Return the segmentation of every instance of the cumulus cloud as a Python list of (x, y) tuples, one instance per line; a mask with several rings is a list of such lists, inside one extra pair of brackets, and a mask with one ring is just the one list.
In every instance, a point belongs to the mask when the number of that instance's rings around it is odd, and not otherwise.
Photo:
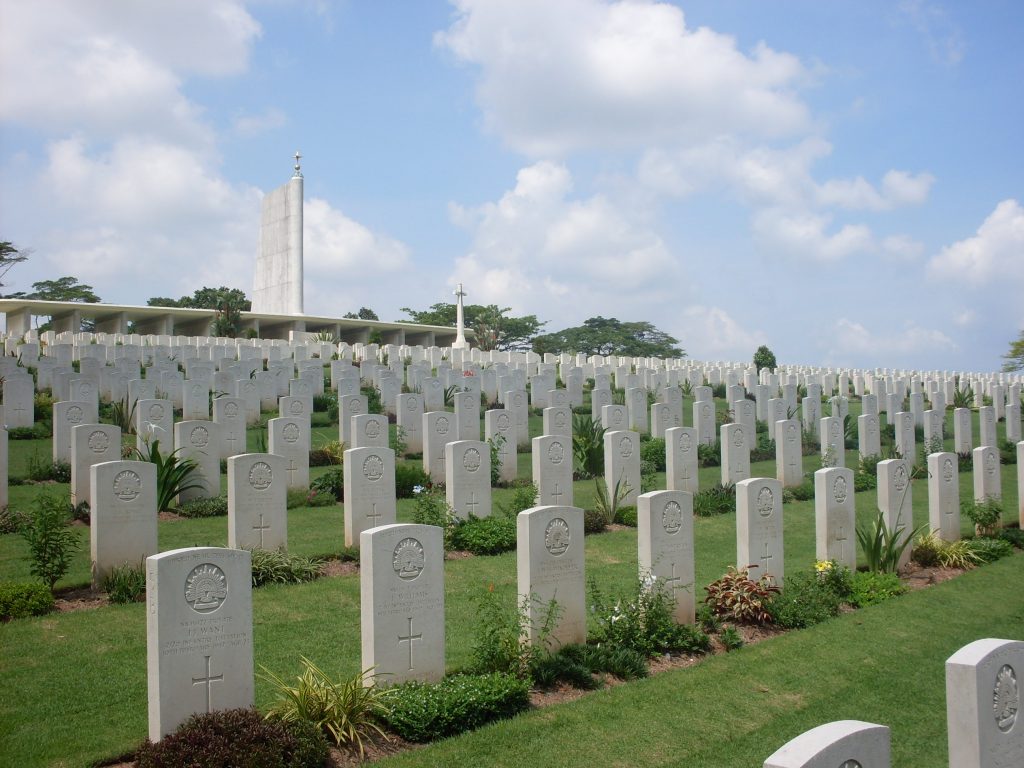
[(974, 236), (964, 239), (942, 249), (929, 263), (929, 273), (935, 277), (960, 281), (976, 286), (1009, 279), (1015, 282), (1024, 280), (1024, 208), (1015, 198), (1001, 201), (978, 229)]
[(799, 59), (759, 43), (748, 54), (739, 50), (733, 38), (706, 28), (688, 28), (682, 10), (670, 4), (648, 0), (605, 2), (598, 0), (524, 0), (514, 3), (455, 0), (457, 18), (449, 29), (434, 36), (436, 44), (452, 52), (459, 60), (480, 66), (481, 78), (477, 95), (487, 126), (514, 148), (534, 156), (558, 155), (585, 147), (630, 148), (665, 142), (701, 141), (723, 133), (775, 138), (806, 130), (810, 121), (808, 109), (795, 93), (810, 75)]
[(579, 324), (587, 307), (617, 315), (642, 311), (647, 318), (651, 307), (678, 291), (679, 264), (660, 237), (645, 224), (642, 216), (600, 194), (580, 199), (571, 197), (572, 177), (565, 165), (543, 161), (519, 170), (515, 186), (495, 201), (472, 208), (450, 205), (452, 220), (472, 233), (472, 245), (468, 253), (458, 259), (449, 282), (463, 282), (474, 287), (472, 301), (512, 306), (519, 312), (536, 312), (551, 321), (553, 328), (563, 324)]
[(678, 322), (678, 328), (674, 333), (682, 342), (689, 356), (699, 360), (743, 360), (748, 358), (752, 350), (762, 343), (763, 335), (761, 331), (749, 332), (725, 310), (717, 306), (707, 306), (698, 304), (686, 308)]
[(847, 365), (912, 367), (923, 361), (934, 361), (957, 351), (959, 347), (952, 339), (940, 330), (925, 328), (911, 321), (901, 328), (894, 327), (874, 332), (862, 323), (845, 318), (839, 318), (828, 337), (828, 355), (834, 361)]
[(835, 262), (854, 254), (874, 251), (877, 246), (871, 231), (867, 226), (848, 224), (839, 227), (832, 232), (828, 231), (832, 223), (831, 215), (774, 208), (768, 208), (754, 213), (752, 223), (754, 234), (765, 248), (780, 255), (825, 262)]
[[(382, 274), (394, 272), (408, 266), (409, 250), (406, 245), (387, 235), (375, 233), (336, 209), (323, 199), (311, 198), (305, 202), (303, 215), (305, 236), (304, 245), (304, 263), (307, 276), (314, 279), (340, 279), (351, 280), (362, 273), (375, 280)], [(372, 270), (364, 269), (368, 265), (374, 265)]]
[(258, 114), (247, 114), (237, 116), (234, 121), (234, 128), (236, 133), (244, 137), (256, 136), (284, 126), (288, 123), (287, 115), (280, 109), (272, 107)]

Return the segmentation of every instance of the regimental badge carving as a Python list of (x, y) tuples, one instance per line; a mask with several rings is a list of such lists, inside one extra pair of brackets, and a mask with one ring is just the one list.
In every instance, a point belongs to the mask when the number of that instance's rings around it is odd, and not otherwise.
[(289, 411), (292, 416), (299, 416), (303, 415), (303, 404), (301, 400), (296, 399), (291, 401), (289, 407)]
[(692, 448), (692, 439), (689, 433), (683, 433), (680, 437), (679, 443), (679, 447), (681, 452), (689, 452)]
[(562, 518), (556, 517), (549, 522), (545, 530), (544, 543), (547, 550), (552, 556), (558, 557), (564, 554), (568, 550), (570, 543), (570, 533), (568, 523)]
[(997, 462), (994, 451), (987, 451), (985, 457), (985, 470), (990, 476), (995, 474), (997, 466)]
[(163, 405), (158, 403), (155, 403), (149, 406), (148, 416), (150, 421), (159, 421), (163, 419), (165, 414), (165, 409)]
[(261, 491), (267, 489), (272, 484), (273, 478), (273, 472), (271, 467), (267, 462), (261, 461), (257, 461), (251, 466), (249, 474), (249, 485), (256, 490)]
[(702, 406), (702, 412), (703, 418), (707, 419), (711, 417), (711, 407), (706, 404)]
[(631, 438), (627, 436), (625, 436), (620, 439), (619, 445), (620, 455), (624, 458), (628, 458), (632, 456), (633, 452), (633, 442)]
[(895, 469), (894, 484), (895, 489), (899, 492), (901, 492), (906, 489), (909, 481), (907, 471), (905, 466), (901, 464)]
[(522, 394), (518, 393), (513, 396), (513, 403), (517, 408), (523, 406), (523, 398)]
[(613, 426), (621, 426), (623, 422), (624, 417), (621, 409), (614, 409), (612, 412), (612, 419)]
[(449, 433), (450, 427), (450, 420), (446, 417), (439, 417), (436, 422), (436, 430), (439, 435), (445, 435)]
[(733, 445), (737, 448), (743, 447), (744, 443), (744, 437), (742, 429), (734, 429), (733, 432)]
[(840, 476), (836, 478), (833, 489), (834, 491), (834, 497), (837, 504), (842, 504), (846, 501), (848, 492), (848, 487), (846, 479)]
[(91, 451), (98, 454), (107, 451), (110, 445), (110, 438), (105, 432), (98, 430), (90, 433), (87, 444)]
[(465, 469), (470, 472), (476, 472), (481, 467), (481, 454), (476, 448), (468, 448), (463, 455), (463, 464)]
[(1007, 733), (1012, 729), (1016, 721), (1020, 700), (1019, 690), (1014, 669), (1008, 665), (1003, 665), (997, 673), (993, 695), (993, 705), (994, 715), (997, 726), (1002, 733)]
[(191, 430), (189, 438), (191, 445), (198, 448), (202, 448), (207, 446), (209, 442), (209, 433), (206, 427), (200, 426), (196, 426)]
[(375, 419), (369, 419), (364, 426), (364, 435), (370, 438), (375, 438), (379, 437), (381, 430), (379, 421)]
[(66, 418), (69, 423), (77, 424), (82, 422), (84, 414), (80, 406), (70, 406), (66, 412)]
[(417, 411), (418, 402), (418, 398), (409, 397), (411, 398), (406, 398), (406, 407), (408, 411), (413, 412)]
[(372, 454), (364, 460), (363, 467), (363, 474), (370, 481), (375, 482), (381, 479), (383, 475), (384, 465), (382, 457), (376, 454)]
[(787, 429), (788, 437), (789, 442), (796, 442), (798, 435), (798, 431), (796, 425), (792, 423), (790, 423)]
[(681, 529), (683, 521), (683, 512), (681, 507), (676, 501), (669, 501), (665, 506), (662, 513), (662, 523), (664, 531), (670, 535), (675, 535)]
[(186, 579), (184, 594), (185, 600), (196, 613), (206, 614), (215, 611), (224, 603), (228, 594), (228, 586), (226, 577), (222, 569), (211, 562), (198, 566), (191, 571)]
[(774, 511), (774, 495), (771, 489), (767, 487), (763, 487), (759, 492), (757, 497), (756, 508), (761, 517), (769, 517)]
[(838, 768), (863, 768), (861, 763), (854, 759), (850, 759), (843, 762)]
[(567, 419), (564, 412), (559, 411), (555, 417), (555, 426), (561, 429), (565, 427), (567, 423)]
[(947, 482), (951, 482), (955, 474), (954, 465), (952, 459), (946, 458), (943, 465), (943, 479)]
[(393, 553), (393, 569), (400, 579), (407, 581), (413, 581), (421, 574), (425, 565), (425, 557), (423, 545), (416, 539), (409, 537), (398, 542)]
[(509, 429), (511, 425), (511, 421), (509, 415), (502, 413), (497, 418), (497, 426), (499, 431), (505, 431)]
[(548, 453), (548, 457), (551, 462), (555, 464), (560, 464), (564, 458), (564, 446), (559, 442), (552, 442), (549, 447)]
[(132, 501), (138, 497), (141, 491), (141, 478), (137, 473), (131, 470), (125, 470), (118, 473), (114, 478), (112, 486), (114, 495), (122, 501), (127, 502)]
[(239, 409), (237, 404), (233, 402), (226, 404), (224, 408), (224, 415), (229, 418), (236, 418), (239, 413)]
[(293, 422), (289, 422), (283, 426), (281, 434), (284, 441), (290, 443), (297, 443), (301, 433), (299, 426)]

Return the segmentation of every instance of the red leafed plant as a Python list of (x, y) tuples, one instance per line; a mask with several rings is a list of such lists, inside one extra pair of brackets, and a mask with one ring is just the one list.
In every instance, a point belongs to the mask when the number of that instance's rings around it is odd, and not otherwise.
[(705, 601), (717, 616), (735, 621), (756, 624), (768, 624), (773, 622), (768, 607), (775, 595), (780, 594), (780, 589), (772, 583), (770, 577), (765, 576), (756, 581), (749, 579), (748, 569), (740, 569), (730, 566), (725, 575), (705, 587), (707, 594)]

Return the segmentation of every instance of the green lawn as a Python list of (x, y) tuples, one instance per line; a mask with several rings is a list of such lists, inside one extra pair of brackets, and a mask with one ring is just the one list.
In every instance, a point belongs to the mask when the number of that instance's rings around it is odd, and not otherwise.
[[(960, 646), (985, 635), (1024, 639), (1024, 597), (1019, 588), (1024, 558), (1016, 556), (946, 584), (721, 657), (646, 681), (596, 693), (576, 703), (548, 709), (395, 758), (385, 764), (447, 765), (480, 764), (755, 766), (790, 737), (826, 720), (854, 717), (893, 725), (895, 766), (945, 765), (943, 661)], [(138, 604), (16, 621), (0, 626), (0, 675), (6, 694), (0, 704), (0, 765), (84, 765), (129, 751), (146, 734), (145, 606)], [(334, 676), (359, 672), (359, 577), (347, 576), (296, 586), (263, 588), (254, 592), (254, 646), (256, 661), (283, 676), (297, 673), (299, 655), (306, 655)], [(515, 600), (515, 555), (449, 561), (445, 566), (448, 669), (464, 666), (469, 659), (476, 617), (475, 598), (490, 586), (510, 601)], [(606, 591), (630, 587), (637, 568), (636, 531), (626, 530), (587, 537), (587, 570)], [(293, 509), (289, 514), (289, 547), (295, 553), (318, 555), (340, 552), (343, 544), (342, 507)], [(735, 520), (726, 516), (695, 520), (697, 593), (735, 561)], [(810, 566), (814, 556), (813, 502), (786, 504), (784, 528), (787, 573)], [(226, 546), (227, 519), (161, 521), (158, 532), (161, 550), (198, 545)], [(0, 536), (0, 580), (29, 580), (24, 543), (15, 535)], [(60, 587), (88, 583), (88, 529), (79, 528), (83, 548)], [(1017, 518), (1016, 467), (1002, 467), (1005, 521)], [(11, 441), (12, 475), (33, 449), (49, 454), (49, 441)], [(914, 523), (927, 523), (927, 493), (925, 480), (914, 481)], [(24, 506), (41, 486), (12, 486), (11, 506)], [(875, 491), (856, 494), (859, 519), (875, 513)], [(592, 505), (593, 481), (575, 483), (576, 505)], [(719, 468), (701, 470), (702, 488), (720, 481)], [(752, 474), (774, 476), (774, 462), (754, 463)], [(257, 704), (269, 703), (269, 687), (257, 680)], [(399, 503), (399, 521), (411, 521), (412, 501)], [(971, 498), (971, 475), (960, 475), (962, 498)], [(520, 476), (529, 475), (529, 454), (520, 454)], [(495, 503), (507, 501), (511, 491), (495, 491)], [(815, 457), (804, 457), (805, 471), (818, 467)], [(539, 417), (532, 418), (530, 434), (539, 434)], [(856, 450), (847, 452), (847, 466), (855, 466)], [(333, 440), (337, 429), (319, 428)], [(47, 486), (66, 495), (67, 486)]]

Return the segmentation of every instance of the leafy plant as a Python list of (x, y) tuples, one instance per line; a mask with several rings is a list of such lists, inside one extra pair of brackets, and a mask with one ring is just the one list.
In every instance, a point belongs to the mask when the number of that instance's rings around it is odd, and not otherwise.
[(512, 675), (497, 673), (482, 675), (458, 675), (447, 677), (437, 684), (413, 682), (401, 684), (388, 690), (383, 718), (389, 728), (407, 741), (426, 742), (450, 736), (477, 728), (491, 721), (511, 717), (529, 707), (529, 683)]
[(344, 496), (344, 475), (343, 468), (334, 468), (315, 478), (310, 483), (310, 489), (319, 492), (332, 494), (336, 501), (342, 501)]
[(0, 508), (0, 534), (18, 533), (28, 519), (26, 514), (9, 506)]
[(328, 675), (305, 656), (300, 656), (303, 672), (298, 676), (296, 685), (292, 686), (263, 666), (261, 676), (273, 686), (276, 700), (268, 712), (267, 719), (286, 723), (305, 722), (314, 726), (339, 746), (352, 744), (364, 756), (364, 740), (372, 735), (387, 736), (376, 720), (384, 714), (385, 690), (377, 686), (364, 684), (371, 675), (370, 669), (336, 683)]
[(251, 553), (252, 587), (259, 587), (269, 583), (285, 584), (296, 584), (314, 580), (323, 575), (323, 563), (317, 559), (284, 552), (254, 548)]
[[(785, 589), (771, 602), (769, 609), (776, 624), (786, 628), (804, 628), (821, 622), (838, 614), (845, 595), (841, 594), (835, 580), (823, 571), (812, 569), (785, 576)], [(831, 564), (828, 571), (842, 571), (849, 575), (849, 570)]]
[(745, 643), (737, 628), (729, 626), (722, 629), (719, 633), (719, 639), (727, 653), (741, 648)]
[(707, 594), (705, 601), (719, 618), (755, 624), (770, 624), (773, 620), (769, 607), (771, 602), (781, 591), (766, 574), (756, 582), (749, 578), (748, 570), (730, 566), (725, 575), (705, 587)]
[(581, 478), (595, 478), (603, 474), (604, 454), (604, 435), (607, 431), (598, 420), (593, 419), (585, 414), (575, 414), (573, 418), (573, 450), (576, 467)]
[(123, 435), (128, 435), (135, 434), (135, 429), (137, 400), (129, 402), (127, 397), (119, 402), (112, 402), (109, 413), (110, 422), (115, 426), (119, 427)]
[(51, 591), (41, 584), (27, 583), (3, 582), (0, 586), (0, 621), (42, 615), (52, 610), (54, 605), (54, 599)]
[(470, 668), (475, 674), (504, 673), (527, 681), (530, 677), (531, 668), (539, 656), (548, 655), (543, 643), (531, 644), (524, 642), (523, 626), (526, 620), (528, 603), (524, 602), (518, 609), (514, 603), (502, 601), (499, 595), (495, 593), (493, 585), (489, 585), (476, 601), (475, 639), (472, 648), (472, 660)]
[(970, 549), (969, 543), (965, 540), (959, 540), (955, 542), (945, 542), (935, 531), (927, 534), (923, 534), (916, 539), (912, 552), (912, 557), (915, 562), (926, 567), (938, 566), (947, 567), (972, 568), (979, 560)]
[(157, 481), (157, 510), (162, 511), (170, 509), (176, 497), (184, 491), (204, 487), (197, 475), (197, 462), (193, 459), (178, 455), (181, 449), (173, 450), (165, 455), (160, 451), (159, 440), (155, 440), (146, 446), (146, 451), (135, 449), (133, 453), (138, 460), (151, 462), (156, 465)]
[(966, 500), (961, 503), (961, 513), (974, 523), (977, 536), (993, 536), (999, 529), (1003, 511), (1001, 502), (997, 498), (990, 497), (981, 502)]
[(205, 518), (219, 516), (226, 516), (228, 512), (228, 500), (226, 496), (193, 499), (178, 505), (175, 512), (180, 516), (188, 518)]
[(114, 566), (104, 580), (101, 588), (107, 593), (111, 603), (122, 604), (137, 602), (144, 596), (146, 588), (146, 575), (143, 567), (126, 564), (121, 566)]
[(980, 563), (990, 563), (1007, 556), (1013, 553), (1013, 546), (1008, 542), (1002, 539), (983, 537), (979, 537), (974, 539), (968, 540), (971, 552), (977, 557)]
[(72, 556), (80, 548), (81, 543), (74, 530), (68, 526), (70, 505), (63, 499), (51, 494), (42, 494), (33, 501), (27, 519), (19, 532), (29, 546), (30, 572), (41, 580), (51, 591), (58, 580), (68, 572)]
[(628, 482), (623, 478), (616, 481), (612, 493), (608, 493), (604, 480), (598, 477), (595, 481), (595, 511), (601, 515), (606, 525), (613, 523), (615, 519), (620, 505), (630, 493), (631, 489)]
[(955, 389), (952, 404), (954, 408), (972, 408), (974, 401), (974, 391), (969, 385), (962, 389), (958, 384)]
[(896, 573), (905, 550), (926, 526), (919, 526), (904, 537), (905, 525), (899, 524), (893, 531), (886, 525), (884, 513), (880, 511), (870, 524), (857, 524), (856, 535), (865, 557), (868, 570), (874, 572)]
[(156, 743), (147, 740), (135, 753), (136, 768), (178, 768), (182, 766), (208, 767), (245, 766), (264, 768), (322, 768), (329, 754), (327, 742), (313, 726), (302, 722), (288, 723), (265, 720), (255, 709), (233, 709), (193, 715), (173, 733), (166, 736)]
[(731, 483), (723, 484), (719, 483), (707, 489), (697, 492), (694, 496), (694, 515), (701, 517), (707, 517), (735, 512), (736, 506), (736, 497), (735, 486)]
[(451, 548), (458, 550), (465, 550), (477, 555), (492, 555), (515, 549), (517, 544), (517, 531), (515, 517), (497, 514), (482, 518), (473, 516), (456, 524), (451, 533)]
[(286, 505), (287, 509), (292, 509), (306, 507), (317, 507), (332, 506), (337, 502), (332, 493), (320, 491), (310, 488), (288, 488), (286, 495)]
[(855, 607), (861, 608), (880, 603), (904, 593), (907, 589), (900, 581), (898, 576), (894, 573), (888, 573), (867, 571), (853, 573), (852, 592), (848, 602)]
[(435, 488), (423, 487), (415, 496), (415, 507), (413, 513), (413, 523), (437, 526), (445, 530), (445, 549), (452, 549), (452, 536), (456, 523), (457, 518), (454, 512), (448, 504), (444, 495)]
[(721, 451), (720, 442), (716, 440), (712, 444), (702, 443), (698, 443), (698, 463), (700, 467), (716, 467), (721, 465)]
[(501, 472), (501, 450), (506, 441), (505, 434), (497, 433), (487, 440), (490, 458), (490, 483), (492, 487), (497, 487), (501, 480), (500, 476)]
[(666, 444), (664, 438), (652, 438), (641, 443), (640, 450), (641, 462), (648, 462), (653, 465), (654, 471), (663, 472), (666, 470)]
[(395, 475), (396, 497), (400, 499), (405, 498), (413, 498), (415, 494), (415, 488), (429, 485), (429, 476), (420, 466), (413, 464), (398, 463), (395, 467)]

